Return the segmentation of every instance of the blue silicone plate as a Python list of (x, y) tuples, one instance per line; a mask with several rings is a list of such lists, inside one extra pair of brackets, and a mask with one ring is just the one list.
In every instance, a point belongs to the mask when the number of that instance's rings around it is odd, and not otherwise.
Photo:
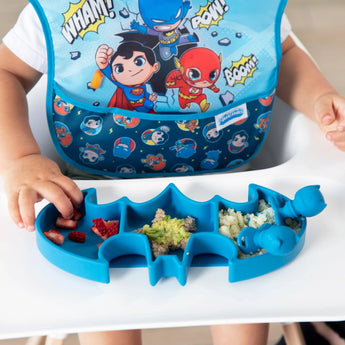
[[(252, 278), (268, 273), (285, 265), (295, 258), (303, 247), (305, 238), (306, 218), (320, 213), (326, 205), (318, 186), (308, 186), (298, 190), (293, 201), (275, 191), (253, 184), (249, 185), (247, 202), (241, 203), (232, 202), (217, 195), (207, 202), (198, 202), (187, 197), (173, 184), (169, 184), (162, 192), (152, 199), (141, 203), (136, 203), (124, 197), (107, 204), (98, 204), (96, 189), (84, 189), (84, 202), (81, 209), (83, 216), (75, 230), (85, 232), (87, 236), (85, 243), (71, 242), (68, 237), (69, 230), (58, 229), (66, 237), (62, 246), (56, 245), (46, 238), (43, 232), (55, 227), (55, 220), (59, 214), (54, 205), (49, 204), (39, 214), (36, 221), (37, 233), (37, 245), (44, 257), (58, 267), (77, 276), (104, 283), (109, 283), (109, 269), (113, 267), (130, 267), (147, 266), (151, 285), (155, 285), (161, 277), (176, 277), (181, 285), (186, 285), (189, 266), (229, 266), (229, 281), (234, 282)], [(163, 209), (170, 217), (185, 218), (192, 215), (196, 220), (197, 229), (191, 236), (184, 251), (180, 250), (153, 258), (147, 236), (133, 231), (152, 221), (158, 208)], [(236, 242), (219, 233), (218, 210), (231, 208), (244, 213), (257, 213), (260, 198), (266, 200), (274, 210), (276, 223), (273, 227), (265, 224), (258, 229), (243, 229), (239, 235)], [(102, 218), (106, 220), (119, 220), (119, 233), (104, 241), (91, 230), (93, 218)], [(292, 231), (285, 223), (286, 218), (292, 218), (301, 225), (298, 233)], [(249, 252), (264, 249), (260, 255), (239, 256), (239, 252)]]

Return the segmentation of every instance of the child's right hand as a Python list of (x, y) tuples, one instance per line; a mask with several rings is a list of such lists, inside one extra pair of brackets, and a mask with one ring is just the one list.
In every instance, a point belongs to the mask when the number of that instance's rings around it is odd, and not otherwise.
[(74, 209), (79, 207), (83, 200), (83, 194), (75, 183), (69, 178), (62, 174), (57, 164), (51, 160), (39, 154), (32, 154), (18, 159), (12, 162), (2, 175), (3, 178), (5, 191), (7, 196), (9, 213), (13, 221), (21, 228), (25, 228), (29, 231), (35, 230), (35, 211), (34, 207), (35, 203), (45, 199), (54, 204), (63, 217), (68, 219), (72, 217)]

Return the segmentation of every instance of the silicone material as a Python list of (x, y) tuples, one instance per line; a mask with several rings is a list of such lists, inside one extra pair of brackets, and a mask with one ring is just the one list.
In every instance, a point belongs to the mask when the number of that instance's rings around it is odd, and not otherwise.
[[(249, 185), (248, 202), (240, 203), (231, 202), (217, 195), (207, 202), (198, 202), (187, 197), (173, 184), (169, 184), (162, 192), (152, 199), (142, 203), (136, 203), (124, 197), (107, 204), (97, 204), (97, 194), (95, 188), (84, 190), (84, 203), (82, 209), (83, 218), (79, 221), (76, 230), (85, 232), (87, 236), (86, 243), (75, 243), (68, 239), (68, 230), (59, 230), (66, 236), (62, 246), (56, 245), (46, 238), (43, 232), (55, 227), (55, 221), (59, 213), (54, 205), (50, 204), (41, 211), (37, 218), (37, 245), (43, 256), (55, 265), (68, 272), (81, 277), (105, 283), (109, 283), (109, 267), (129, 267), (148, 266), (150, 285), (154, 285), (163, 277), (175, 276), (181, 285), (186, 285), (189, 266), (229, 266), (229, 281), (234, 282), (256, 277), (279, 268), (293, 260), (303, 248), (307, 221), (305, 215), (314, 216), (323, 210), (326, 205), (318, 186), (308, 186), (298, 191), (293, 201), (275, 191), (253, 184)], [(158, 208), (162, 209), (170, 216), (180, 218), (191, 216), (196, 219), (197, 231), (192, 234), (184, 251), (180, 250), (153, 259), (147, 235), (132, 232), (146, 224), (150, 224)], [(265, 224), (258, 229), (244, 228), (238, 237), (238, 246), (229, 238), (219, 233), (219, 225), (218, 214), (220, 209), (232, 208), (245, 213), (257, 213), (260, 198), (270, 203), (275, 213), (276, 226)], [(119, 220), (119, 233), (104, 241), (91, 230), (93, 218), (102, 218), (106, 220)], [(297, 234), (285, 224), (286, 217), (294, 218), (301, 226)], [(262, 254), (239, 258), (240, 247), (245, 252), (251, 252), (261, 248), (266, 249)], [(98, 250), (99, 243), (103, 243)]]

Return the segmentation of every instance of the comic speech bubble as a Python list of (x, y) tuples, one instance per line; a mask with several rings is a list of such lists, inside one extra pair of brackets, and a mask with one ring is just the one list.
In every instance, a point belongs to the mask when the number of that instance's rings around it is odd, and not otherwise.
[(226, 0), (214, 0), (211, 2), (209, 0), (205, 6), (201, 6), (199, 10), (196, 14), (191, 20), (191, 24), (193, 29), (200, 28), (205, 28), (209, 29), (211, 25), (218, 25), (223, 18), (224, 14), (230, 9), (226, 4)]
[(89, 32), (97, 32), (100, 25), (105, 22), (105, 17), (114, 18), (116, 17), (116, 13), (112, 11), (113, 7), (113, 0), (81, 0), (80, 2), (75, 4), (71, 3), (68, 11), (62, 14), (64, 18), (64, 22), (62, 26), (62, 33), (66, 40), (71, 44), (79, 37), (84, 38), (85, 34)]
[(239, 83), (244, 84), (248, 77), (253, 77), (254, 72), (259, 68), (257, 68), (258, 60), (253, 54), (249, 56), (242, 56), (240, 60), (233, 63), (231, 67), (223, 70), (226, 81), (229, 86), (234, 86)]

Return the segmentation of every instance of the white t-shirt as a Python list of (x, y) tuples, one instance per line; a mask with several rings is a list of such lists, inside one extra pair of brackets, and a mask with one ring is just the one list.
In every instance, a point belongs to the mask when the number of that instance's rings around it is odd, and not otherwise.
[[(33, 7), (29, 3), (21, 13), (15, 25), (6, 35), (3, 39), (3, 43), (17, 56), (28, 65), (40, 72), (47, 73), (47, 53), (45, 39), (40, 21)], [(281, 28), (281, 40), (282, 42), (288, 37), (291, 32), (291, 26), (286, 15), (284, 14), (282, 19)]]

